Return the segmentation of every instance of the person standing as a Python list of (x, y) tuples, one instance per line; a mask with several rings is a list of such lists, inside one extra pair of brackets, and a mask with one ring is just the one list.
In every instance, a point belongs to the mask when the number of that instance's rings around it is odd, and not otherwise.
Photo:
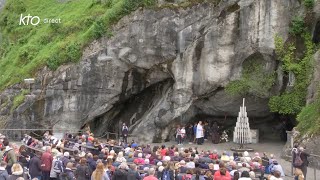
[(9, 145), (9, 140), (6, 138), (4, 138), (3, 143), (3, 145), (5, 148), (4, 152), (1, 158), (2, 158), (3, 161), (7, 162), (7, 164), (6, 169), (9, 175), (12, 174), (11, 169), (12, 166), (17, 162), (17, 158), (14, 151)]
[(124, 143), (127, 144), (127, 138), (129, 130), (128, 129), (127, 125), (124, 123), (123, 122), (122, 130), (122, 134)]
[(38, 157), (41, 156), (41, 152), (36, 152), (36, 155), (34, 157), (33, 156), (29, 162), (29, 172), (32, 180), (34, 178), (41, 179), (42, 174), (41, 167), (42, 169), (41, 163), (41, 159)]
[(218, 122), (214, 122), (212, 129), (212, 143), (217, 144), (219, 143), (219, 138), (220, 140), (219, 135), (219, 131), (218, 133), (219, 129), (217, 123)]
[(181, 143), (182, 145), (186, 137), (186, 131), (184, 126), (182, 126), (181, 131)]
[[(310, 155), (303, 150), (306, 150), (302, 147), (299, 147), (298, 151), (294, 152), (293, 155), (293, 166), (296, 168), (298, 168), (302, 170), (303, 174), (305, 179), (308, 179), (306, 178), (307, 174), (307, 168), (309, 164), (308, 158)], [(301, 163), (299, 162), (300, 160), (301, 162)]]
[(200, 145), (204, 144), (203, 143), (204, 134), (203, 130), (202, 121), (199, 121), (198, 125), (197, 126), (197, 131), (196, 135), (197, 143)]
[(181, 130), (180, 126), (178, 126), (176, 132), (176, 137), (178, 145), (182, 144), (182, 139)]
[(51, 154), (51, 147), (47, 146), (46, 149), (46, 151), (42, 154), (41, 159), (41, 166), (43, 178), (43, 180), (50, 180), (50, 174), (53, 158)]
[(196, 140), (197, 130), (197, 123), (195, 123), (193, 127), (193, 130), (194, 138), (193, 142), (196, 143), (197, 138)]
[(188, 132), (186, 132), (187, 136), (187, 137), (189, 144), (192, 144), (194, 136), (194, 133), (192, 124), (190, 124), (186, 131)]

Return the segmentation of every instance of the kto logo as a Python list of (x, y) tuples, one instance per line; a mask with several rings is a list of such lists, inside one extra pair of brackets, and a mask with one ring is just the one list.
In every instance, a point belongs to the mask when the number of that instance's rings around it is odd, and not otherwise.
[(23, 16), (23, 14), (21, 14), (20, 17), (19, 25), (28, 25), (30, 24), (35, 26), (39, 24), (41, 20), (40, 21), (40, 17), (36, 16), (31, 16), (29, 13), (27, 16)]

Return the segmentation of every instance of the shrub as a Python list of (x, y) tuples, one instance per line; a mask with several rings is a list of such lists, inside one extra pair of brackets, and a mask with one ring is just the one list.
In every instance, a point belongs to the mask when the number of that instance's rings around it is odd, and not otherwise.
[(293, 35), (298, 35), (302, 34), (302, 31), (303, 33), (305, 29), (304, 25), (304, 21), (302, 17), (300, 16), (295, 16), (292, 21), (289, 28), (289, 33)]
[(303, 2), (306, 7), (309, 8), (313, 8), (315, 3), (315, 1), (313, 0), (304, 0)]
[(25, 99), (25, 94), (26, 96), (29, 92), (30, 94), (30, 91), (25, 89), (23, 89), (18, 95), (14, 97), (13, 104), (12, 108), (11, 106), (11, 111), (12, 111), (22, 104), (23, 103)]
[(264, 98), (269, 96), (270, 92), (269, 92), (274, 83), (275, 77), (275, 72), (266, 72), (261, 62), (255, 59), (251, 59), (246, 62), (246, 60), (243, 64), (243, 68), (242, 75), (240, 80), (231, 81), (226, 87), (226, 92), (231, 95), (235, 96), (236, 95), (240, 95), (253, 94), (259, 97), (260, 97)]
[(302, 59), (297, 59), (294, 52), (295, 50), (295, 44), (285, 44), (281, 38), (276, 36), (275, 40), (276, 52), (279, 60), (283, 62), (282, 68), (285, 73), (293, 72), (295, 76), (295, 82), (293, 88), (289, 93), (289, 90), (277, 96), (271, 97), (269, 103), (270, 110), (273, 112), (277, 112), (281, 114), (294, 114), (294, 115), (298, 114), (305, 105), (305, 100), (307, 93), (307, 88), (310, 82), (312, 71), (313, 55), (315, 51), (315, 46), (309, 33), (303, 34), (304, 45), (306, 49)]
[(67, 44), (66, 50), (66, 54), (69, 62), (77, 62), (80, 58), (82, 54), (81, 50), (81, 46), (77, 43), (72, 43), (68, 45)]

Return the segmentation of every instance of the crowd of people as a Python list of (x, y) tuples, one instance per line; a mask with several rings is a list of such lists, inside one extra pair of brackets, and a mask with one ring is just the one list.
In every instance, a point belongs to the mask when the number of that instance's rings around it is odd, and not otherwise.
[[(220, 152), (213, 150), (200, 151), (195, 147), (185, 148), (175, 145), (168, 147), (164, 145), (151, 147), (151, 144), (139, 144), (133, 141), (129, 144), (123, 143), (121, 147), (113, 140), (99, 141), (89, 130), (83, 134), (71, 135), (67, 135), (63, 139), (59, 140), (53, 136), (48, 132), (44, 134), (43, 141), (26, 135), (23, 140), (23, 144), (19, 147), (14, 144), (10, 144), (7, 138), (0, 136), (0, 145), (1, 149), (0, 156), (2, 159), (0, 165), (0, 179), (11, 180), (21, 179), (44, 180), (63, 180), (67, 179), (90, 180), (154, 180), (158, 179), (163, 180), (245, 180), (260, 179), (281, 180), (285, 175), (282, 166), (273, 154), (268, 155), (264, 153), (261, 154), (257, 152), (251, 155), (247, 152), (240, 153)], [(303, 149), (297, 147), (293, 152), (300, 157), (301, 163), (295, 161), (299, 158), (294, 157), (293, 163), (296, 168), (296, 179), (303, 180), (307, 158), (303, 158)]]

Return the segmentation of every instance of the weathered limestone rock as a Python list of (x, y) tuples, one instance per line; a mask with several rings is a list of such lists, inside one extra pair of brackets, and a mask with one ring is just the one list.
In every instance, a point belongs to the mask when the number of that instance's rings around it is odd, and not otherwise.
[[(241, 77), (242, 63), (254, 55), (259, 54), (266, 70), (271, 71), (278, 69), (274, 59), (274, 44), (273, 35), (278, 34), (286, 38), (293, 9), (299, 7), (298, 0), (282, 1), (258, 0), (225, 0), (218, 5), (202, 4), (190, 8), (175, 10), (166, 8), (157, 10), (141, 9), (122, 19), (114, 28), (115, 35), (111, 38), (102, 38), (93, 42), (83, 53), (80, 63), (76, 64), (63, 66), (53, 73), (45, 68), (39, 73), (30, 96), (12, 113), (8, 112), (11, 106), (14, 95), (19, 94), (19, 90), (10, 88), (0, 94), (0, 100), (10, 97), (9, 103), (0, 109), (0, 116), (6, 118), (9, 127), (23, 128), (40, 127), (69, 130), (77, 130), (87, 124), (91, 125), (95, 131), (96, 135), (103, 135), (105, 131), (118, 132), (120, 122), (126, 122), (130, 127), (130, 132), (143, 142), (160, 141), (167, 139), (174, 124), (181, 122), (185, 123), (199, 113), (217, 116), (228, 114), (237, 116), (238, 103), (244, 97), (230, 97), (225, 93), (224, 88), (228, 83)], [(273, 116), (268, 109), (268, 97), (256, 97), (253, 93), (244, 98), (249, 100), (248, 113), (250, 117), (264, 118)], [(276, 82), (277, 86), (283, 86), (282, 82)]]

